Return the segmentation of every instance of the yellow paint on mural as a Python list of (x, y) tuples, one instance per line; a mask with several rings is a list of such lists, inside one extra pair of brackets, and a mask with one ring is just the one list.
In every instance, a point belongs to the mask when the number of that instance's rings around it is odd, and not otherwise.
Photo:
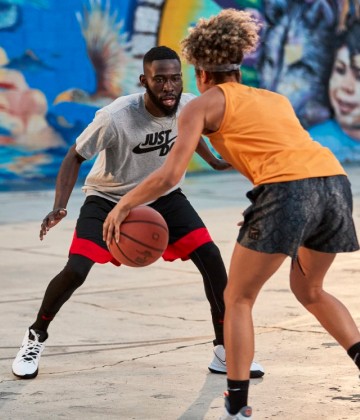
[(0, 66), (4, 66), (8, 64), (9, 61), (8, 58), (6, 51), (2, 48), (0, 46)]
[[(158, 34), (158, 45), (165, 45), (180, 53), (180, 41), (188, 35), (188, 27), (197, 20), (199, 16), (206, 15), (205, 10), (209, 13), (213, 12), (215, 6), (215, 13), (218, 7), (212, 1), (206, 0), (166, 0), (161, 18), (160, 28)], [(205, 171), (211, 169), (208, 164), (197, 155), (195, 153), (188, 167), (188, 172), (194, 172)], [(192, 67), (183, 63), (184, 86), (189, 85), (189, 70), (191, 73), (192, 83), (195, 84)], [(186, 89), (185, 92), (194, 91), (194, 89)]]
[(177, 0), (167, 0), (165, 4), (161, 20), (161, 24), (158, 36), (159, 45), (165, 45), (173, 49), (179, 53), (180, 49), (179, 43), (187, 34), (187, 24), (193, 20), (197, 9), (200, 7), (203, 2), (198, 0), (183, 0), (180, 2)]

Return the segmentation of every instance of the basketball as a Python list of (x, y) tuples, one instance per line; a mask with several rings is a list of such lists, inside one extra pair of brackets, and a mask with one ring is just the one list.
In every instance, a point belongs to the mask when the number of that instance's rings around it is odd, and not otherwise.
[(113, 257), (122, 264), (131, 267), (144, 267), (150, 265), (161, 257), (168, 244), (169, 236), (167, 224), (161, 214), (152, 208), (147, 206), (139, 206), (132, 209), (127, 217), (122, 223), (120, 229), (120, 239), (117, 244), (113, 238), (109, 246), (109, 250)]

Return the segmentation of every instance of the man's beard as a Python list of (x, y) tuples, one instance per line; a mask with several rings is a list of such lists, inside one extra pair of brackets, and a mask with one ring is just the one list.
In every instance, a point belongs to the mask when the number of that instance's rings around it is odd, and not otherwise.
[(181, 91), (178, 95), (179, 96), (173, 95), (176, 97), (176, 101), (174, 105), (170, 108), (165, 106), (162, 102), (151, 90), (147, 84), (146, 88), (146, 92), (151, 100), (155, 106), (165, 114), (165, 116), (172, 116), (176, 114), (179, 104), (181, 98), (182, 90)]

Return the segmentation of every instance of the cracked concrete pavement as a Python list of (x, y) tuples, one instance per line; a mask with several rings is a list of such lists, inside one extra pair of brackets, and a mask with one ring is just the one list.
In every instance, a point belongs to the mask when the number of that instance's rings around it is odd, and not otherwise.
[[(52, 207), (53, 191), (0, 193), (1, 276), (0, 325), (0, 418), (13, 420), (62, 419), (114, 419), (181, 420), (218, 419), (222, 411), (226, 376), (210, 374), (207, 367), (212, 358), (212, 343), (213, 335), (208, 305), (200, 276), (191, 262), (167, 263), (161, 260), (144, 269), (96, 265), (85, 283), (64, 306), (49, 329), (50, 337), (42, 357), (39, 376), (33, 380), (18, 380), (11, 374), (11, 364), (28, 325), (33, 321), (48, 282), (64, 265), (79, 207), (84, 199), (78, 187), (70, 200), (68, 217), (50, 232), (42, 243), (38, 239), (40, 221)], [(266, 285), (259, 297), (254, 310), (256, 334), (256, 360), (264, 366), (266, 373), (262, 380), (251, 380), (250, 403), (254, 409), (254, 419), (303, 420), (307, 419), (348, 420), (360, 419), (360, 383), (356, 369), (348, 356), (300, 305), (290, 292), (288, 282), (289, 260)], [(228, 266), (242, 211), (248, 204), (244, 194), (251, 185), (239, 175), (230, 173), (187, 177), (184, 190), (205, 221)], [(360, 326), (359, 284), (360, 256), (358, 252), (338, 256), (328, 276), (327, 288), (345, 303)], [(354, 212), (357, 228), (360, 233), (360, 167), (347, 167), (353, 187), (355, 203)]]

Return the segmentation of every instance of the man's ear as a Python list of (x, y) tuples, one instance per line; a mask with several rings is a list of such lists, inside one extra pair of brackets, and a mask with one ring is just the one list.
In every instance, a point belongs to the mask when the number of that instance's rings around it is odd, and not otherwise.
[(139, 79), (141, 86), (146, 87), (147, 85), (146, 78), (144, 74), (141, 74), (139, 77)]

